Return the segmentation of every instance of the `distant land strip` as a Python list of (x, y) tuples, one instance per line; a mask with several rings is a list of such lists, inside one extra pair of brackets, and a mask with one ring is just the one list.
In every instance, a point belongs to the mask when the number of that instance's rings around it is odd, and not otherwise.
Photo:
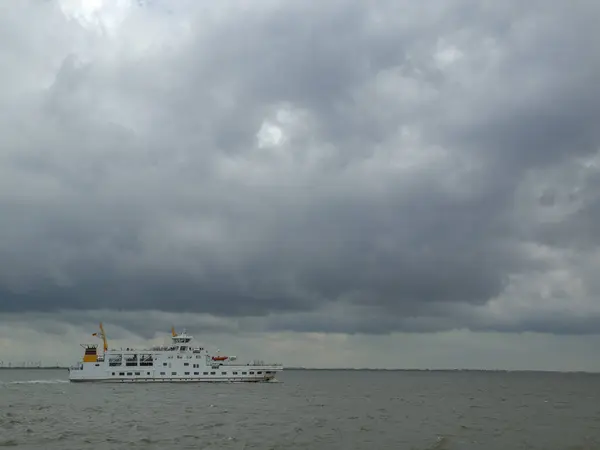
[(367, 371), (390, 372), (478, 372), (501, 373), (519, 372), (520, 373), (569, 373), (592, 374), (598, 374), (598, 371), (588, 370), (579, 370), (525, 369), (494, 369), (472, 368), (386, 368), (321, 368), (299, 367), (285, 367), (284, 371), (298, 371), (302, 370), (311, 371)]
[(60, 366), (54, 365), (52, 366), (0, 366), (0, 370), (51, 370), (64, 369), (68, 369), (68, 367), (66, 366)]

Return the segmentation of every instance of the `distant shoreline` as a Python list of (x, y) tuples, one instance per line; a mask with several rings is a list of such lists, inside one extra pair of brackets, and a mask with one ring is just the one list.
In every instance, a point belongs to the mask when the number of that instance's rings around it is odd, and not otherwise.
[(415, 368), (395, 368), (391, 369), (383, 368), (320, 368), (298, 367), (285, 367), (284, 371), (355, 371), (361, 371), (365, 372), (369, 371), (386, 372), (477, 372), (500, 373), (509, 373), (513, 372), (524, 373), (539, 373), (592, 374), (600, 374), (600, 371), (584, 370), (530, 369), (486, 369), (466, 368), (462, 369), (458, 368), (445, 368), (429, 369), (425, 368), (421, 369)]
[(36, 367), (14, 366), (12, 367), (0, 367), (0, 370), (63, 370), (68, 369), (68, 367), (56, 366), (49, 366), (43, 367), (45, 366)]

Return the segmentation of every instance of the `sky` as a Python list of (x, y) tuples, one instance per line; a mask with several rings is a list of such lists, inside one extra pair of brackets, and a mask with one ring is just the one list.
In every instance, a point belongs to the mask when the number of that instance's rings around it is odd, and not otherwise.
[(565, 370), (599, 370), (600, 318), (600, 101), (599, 2), (591, 0), (474, 1), (350, 0), (221, 0), (25, 0), (0, 3), (0, 280), (0, 360), (71, 364), (81, 357), (81, 343), (91, 342), (101, 320), (112, 347), (163, 343), (172, 327), (192, 333), (200, 343), (228, 354), (309, 367), (450, 368)]

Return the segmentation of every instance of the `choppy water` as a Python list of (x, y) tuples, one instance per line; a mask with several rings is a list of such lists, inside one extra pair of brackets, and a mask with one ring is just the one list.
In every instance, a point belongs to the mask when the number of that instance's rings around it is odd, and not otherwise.
[(257, 384), (69, 384), (66, 371), (24, 370), (0, 370), (0, 446), (13, 446), (20, 449), (224, 449), (322, 449), (417, 450), (492, 449), (557, 449), (579, 450), (600, 448), (600, 375), (580, 374), (460, 372), (287, 371), (279, 375), (280, 383)]

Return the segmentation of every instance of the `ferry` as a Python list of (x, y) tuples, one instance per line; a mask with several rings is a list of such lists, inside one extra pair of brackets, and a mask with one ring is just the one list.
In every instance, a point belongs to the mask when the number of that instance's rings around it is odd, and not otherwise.
[(236, 362), (237, 357), (210, 353), (207, 349), (193, 345), (193, 336), (187, 334), (185, 330), (178, 334), (173, 327), (171, 333), (171, 344), (166, 346), (157, 346), (147, 349), (108, 349), (107, 339), (102, 323), (100, 323), (100, 333), (92, 334), (103, 341), (103, 354), (98, 354), (98, 344), (80, 344), (84, 349), (83, 358), (76, 365), (69, 368), (69, 381), (74, 382), (118, 382), (122, 383), (165, 382), (267, 382), (275, 380), (275, 375), (283, 370), (282, 364), (268, 364), (261, 361), (253, 361), (245, 364)]

